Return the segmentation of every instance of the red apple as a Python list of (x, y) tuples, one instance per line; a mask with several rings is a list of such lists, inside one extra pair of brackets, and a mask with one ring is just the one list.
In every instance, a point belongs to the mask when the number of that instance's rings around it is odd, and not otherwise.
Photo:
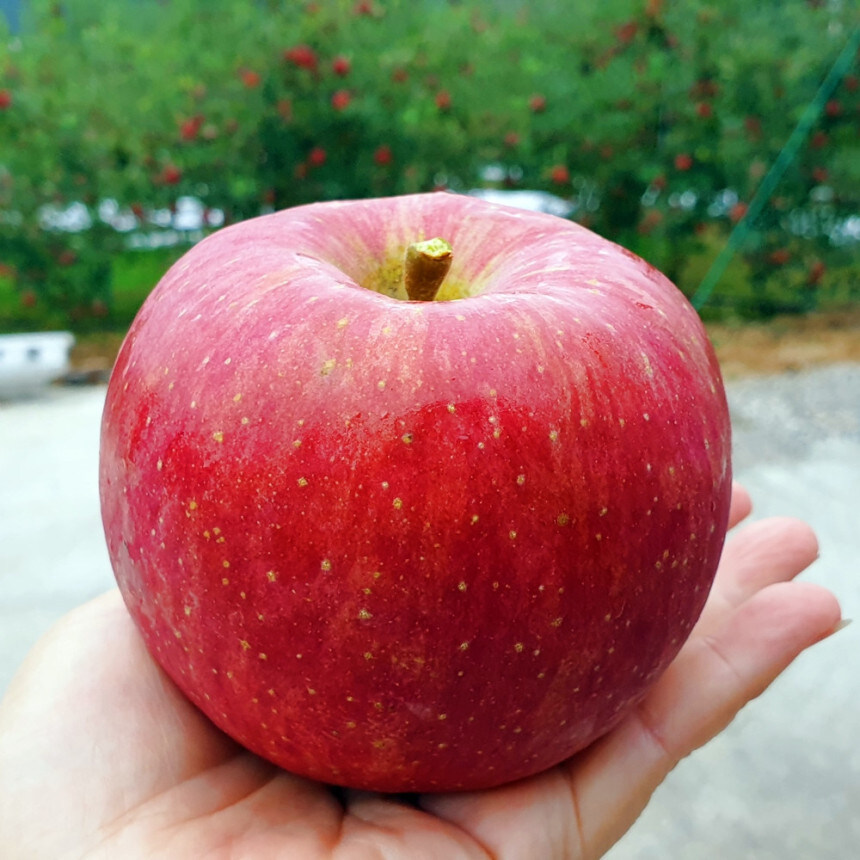
[(374, 160), (377, 165), (384, 166), (390, 165), (393, 159), (393, 154), (389, 145), (381, 145), (374, 151)]
[(451, 94), (446, 90), (441, 90), (435, 94), (435, 102), (438, 109), (442, 111), (446, 111), (450, 109), (452, 102)]
[(566, 165), (558, 164), (552, 167), (550, 171), (550, 178), (553, 183), (562, 185), (566, 185), (570, 183), (570, 172)]
[(243, 69), (238, 73), (245, 87), (250, 89), (257, 88), (261, 82), (261, 77), (259, 73), (253, 70), (247, 69)]
[(311, 149), (308, 155), (308, 162), (311, 166), (318, 167), (324, 165), (327, 159), (327, 151), (323, 148), (318, 146)]
[(340, 55), (335, 57), (332, 63), (332, 69), (335, 74), (339, 76), (344, 76), (348, 75), (351, 69), (351, 61), (346, 56)]
[(349, 91), (341, 89), (336, 91), (331, 98), (331, 104), (333, 109), (339, 112), (345, 110), (349, 105), (351, 101), (351, 96)]
[(173, 164), (167, 164), (162, 170), (159, 176), (161, 182), (168, 185), (176, 185), (182, 180), (182, 172), (180, 168)]
[(539, 113), (543, 112), (546, 108), (547, 102), (545, 96), (538, 94), (533, 94), (529, 100), (529, 107), (532, 112)]
[(318, 64), (318, 58), (316, 53), (313, 48), (304, 44), (299, 44), (284, 51), (283, 56), (286, 61), (298, 67), (311, 71), (316, 71)]
[(627, 714), (676, 655), (703, 607), (724, 541), (730, 494), (729, 418), (717, 361), (696, 314), (678, 289), (642, 259), (569, 221), (446, 193), (306, 205), (224, 228), (198, 244), (171, 268), (143, 306), (122, 348), (109, 385), (102, 427), (99, 491), (109, 552), (124, 599), (151, 652), (185, 694), (216, 724), (251, 750), (291, 771), (323, 781), (379, 791), (468, 790), (502, 783), (547, 769), (591, 743)]

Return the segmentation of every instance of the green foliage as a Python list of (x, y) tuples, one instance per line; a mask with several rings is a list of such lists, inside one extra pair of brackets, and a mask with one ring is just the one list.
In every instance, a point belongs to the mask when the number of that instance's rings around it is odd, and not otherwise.
[[(321, 0), (309, 2), (206, 0), (33, 0), (23, 32), (0, 45), (0, 312), (12, 283), (22, 305), (14, 319), (27, 319), (34, 302), (76, 327), (115, 322), (127, 315), (116, 289), (128, 236), (102, 221), (98, 204), (112, 199), (147, 232), (150, 214), (189, 194), (230, 221), (315, 200), (407, 193), (443, 187), (458, 191), (486, 185), (547, 191), (571, 201), (576, 219), (645, 256), (691, 293), (783, 146), (848, 36), (852, 6), (796, 0), (694, 0), (685, 4), (654, 0), (506, 0)], [(856, 60), (752, 230), (740, 257), (712, 297), (709, 311), (743, 314), (805, 309), (829, 300), (857, 300), (857, 278), (832, 279), (851, 268), (846, 249), (831, 242), (832, 229), (860, 210), (860, 91)], [(92, 227), (81, 232), (46, 226), (45, 212), (63, 213), (70, 205), (84, 206)]]

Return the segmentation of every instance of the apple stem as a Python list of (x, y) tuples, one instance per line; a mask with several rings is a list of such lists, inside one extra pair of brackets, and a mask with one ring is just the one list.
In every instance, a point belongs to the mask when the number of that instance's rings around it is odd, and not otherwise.
[(404, 264), (404, 284), (409, 300), (416, 301), (432, 301), (436, 296), (451, 266), (452, 260), (452, 248), (448, 242), (440, 238), (411, 243), (407, 248)]

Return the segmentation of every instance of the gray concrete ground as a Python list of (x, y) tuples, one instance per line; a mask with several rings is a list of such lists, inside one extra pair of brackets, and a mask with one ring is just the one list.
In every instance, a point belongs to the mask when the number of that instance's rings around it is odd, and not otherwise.
[[(746, 708), (726, 733), (682, 763), (662, 786), (636, 827), (609, 855), (612, 860), (843, 860), (857, 856), (860, 828), (860, 622), (802, 656), (764, 696)], [(0, 404), (0, 694), (34, 641), (64, 612), (113, 585), (99, 521), (97, 485), (98, 431), (104, 388), (53, 389), (37, 400)], [(840, 596), (846, 617), (860, 618), (860, 579), (857, 560), (860, 532), (857, 497), (860, 486), (860, 366), (842, 365), (806, 373), (736, 382), (729, 389), (735, 427), (735, 473), (752, 492), (758, 517), (786, 513), (807, 519), (820, 534), (822, 557), (805, 577), (830, 587)]]

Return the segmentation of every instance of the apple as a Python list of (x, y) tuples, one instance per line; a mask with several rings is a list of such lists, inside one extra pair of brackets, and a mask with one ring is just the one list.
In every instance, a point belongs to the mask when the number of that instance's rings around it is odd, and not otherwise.
[(339, 112), (342, 111), (348, 107), (351, 101), (351, 96), (349, 91), (341, 89), (336, 91), (331, 98), (331, 104), (334, 110)]
[(342, 77), (348, 75), (351, 70), (351, 61), (346, 56), (338, 55), (332, 60), (332, 69), (335, 74)]
[(691, 631), (707, 596), (724, 540), (730, 496), (730, 425), (720, 372), (699, 318), (680, 291), (642, 259), (570, 221), (448, 193), (304, 205), (223, 228), (195, 246), (169, 270), (145, 302), (122, 347), (108, 387), (101, 434), (100, 494), (107, 545), (120, 590), (149, 650), (176, 684), (214, 723), (250, 750), (296, 774), (335, 784), (382, 791), (437, 791), (489, 787), (542, 771), (573, 755), (618, 723), (667, 667)]

